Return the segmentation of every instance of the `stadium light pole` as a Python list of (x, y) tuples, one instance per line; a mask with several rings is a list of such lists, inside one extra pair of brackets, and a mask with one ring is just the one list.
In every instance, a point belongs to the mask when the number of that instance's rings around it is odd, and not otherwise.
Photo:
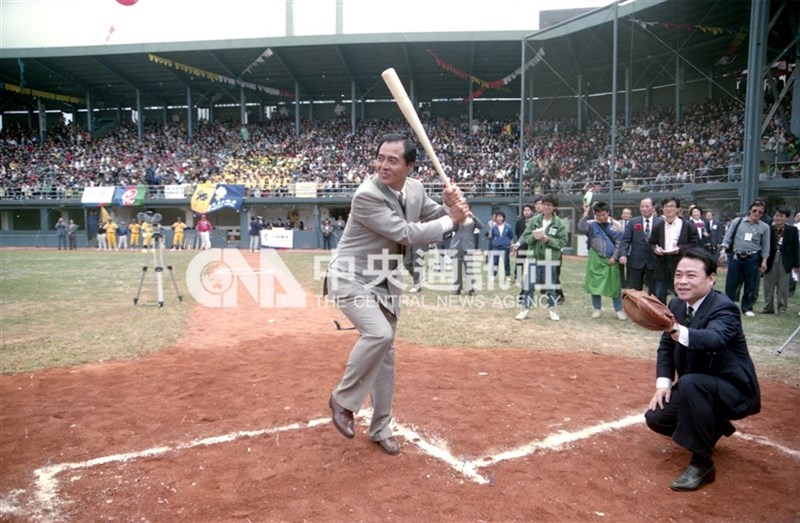
[(522, 214), (523, 198), (523, 183), (525, 159), (524, 157), (525, 153), (525, 83), (526, 79), (525, 68), (526, 57), (527, 37), (522, 39), (521, 58), (522, 69), (521, 72), (520, 96), (519, 133), (519, 161), (518, 184), (518, 214)]
[(618, 9), (619, 1), (614, 3), (612, 62), (611, 124), (611, 147), (610, 170), (609, 178), (610, 182), (609, 187), (609, 206), (613, 216), (614, 210), (614, 196), (616, 153), (617, 118), (617, 89), (618, 47)]
[(740, 211), (746, 213), (750, 204), (757, 196), (761, 141), (761, 124), (763, 116), (764, 82), (764, 68), (766, 60), (768, 13), (770, 3), (753, 0), (751, 4), (750, 17), (750, 32), (747, 68), (748, 72), (747, 76), (745, 110), (742, 181)]

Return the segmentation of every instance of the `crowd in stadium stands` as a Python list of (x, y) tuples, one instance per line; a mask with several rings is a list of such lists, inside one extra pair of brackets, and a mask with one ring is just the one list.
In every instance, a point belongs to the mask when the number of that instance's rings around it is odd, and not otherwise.
[[(146, 125), (142, 144), (138, 140), (135, 126), (122, 126), (96, 141), (73, 125), (53, 129), (42, 144), (36, 131), (9, 125), (0, 132), (0, 198), (77, 198), (84, 186), (147, 184), (153, 188), (174, 184), (187, 184), (187, 195), (195, 183), (206, 181), (247, 184), (250, 196), (287, 195), (295, 181), (315, 181), (323, 194), (351, 189), (372, 172), (372, 160), (378, 136), (405, 126), (400, 120), (364, 120), (352, 135), (349, 118), (326, 121), (301, 121), (302, 134), (295, 136), (293, 119), (276, 119), (244, 126), (232, 122), (199, 123), (193, 140), (188, 139), (185, 123)], [(636, 114), (629, 129), (619, 125), (616, 146), (615, 190), (628, 192), (669, 191), (684, 184), (736, 180), (740, 175), (744, 109), (740, 102), (730, 99), (684, 108), (680, 123), (676, 123), (673, 108), (652, 109)], [(598, 119), (579, 132), (574, 120), (544, 119), (526, 131), (524, 190), (536, 193), (580, 193), (590, 186), (599, 191), (608, 190), (611, 152), (609, 122)], [(518, 121), (474, 121), (471, 128), (465, 118), (433, 118), (424, 119), (438, 156), (449, 176), (468, 194), (517, 192), (515, 180), (520, 166)], [(778, 172), (770, 171), (761, 176), (786, 178), (800, 176), (800, 151), (796, 138), (780, 125), (774, 116), (762, 140), (762, 149), (774, 151), (784, 160)], [(439, 177), (424, 156), (418, 164), (417, 177), (436, 185)]]

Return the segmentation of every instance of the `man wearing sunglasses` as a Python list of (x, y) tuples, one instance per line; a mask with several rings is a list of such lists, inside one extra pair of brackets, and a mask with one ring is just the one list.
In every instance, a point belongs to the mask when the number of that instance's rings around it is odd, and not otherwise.
[(727, 259), (728, 270), (726, 279), (725, 290), (726, 295), (734, 302), (738, 301), (738, 287), (743, 284), (743, 289), (740, 308), (744, 315), (750, 317), (754, 316), (753, 307), (757, 297), (757, 286), (759, 274), (766, 271), (770, 248), (770, 227), (761, 219), (766, 210), (766, 203), (757, 199), (751, 204), (747, 215), (734, 219), (720, 246), (720, 261)]

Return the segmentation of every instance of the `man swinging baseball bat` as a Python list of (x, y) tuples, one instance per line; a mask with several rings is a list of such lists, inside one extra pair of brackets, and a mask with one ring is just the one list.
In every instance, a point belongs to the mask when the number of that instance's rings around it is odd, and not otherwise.
[(371, 397), (373, 412), (368, 435), (386, 454), (395, 455), (400, 453), (400, 443), (394, 438), (390, 427), (395, 379), (395, 359), (394, 342), (400, 307), (404, 250), (437, 240), (467, 218), (469, 211), (459, 188), (448, 183), (444, 192), (444, 206), (430, 198), (419, 181), (409, 177), (415, 166), (417, 151), (415, 142), (402, 134), (387, 134), (380, 139), (374, 162), (375, 174), (363, 182), (353, 197), (350, 217), (328, 268), (326, 283), (327, 292), (336, 299), (342, 311), (359, 331), (359, 337), (349, 356), (343, 377), (332, 393), (329, 401), (333, 425), (346, 439), (355, 437), (354, 416), (369, 395)]

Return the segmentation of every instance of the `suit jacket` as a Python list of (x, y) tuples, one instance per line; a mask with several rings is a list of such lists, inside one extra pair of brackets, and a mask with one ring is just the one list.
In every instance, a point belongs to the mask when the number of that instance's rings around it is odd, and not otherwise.
[(696, 223), (693, 218), (690, 217), (685, 219), (690, 225), (694, 226), (698, 234), (698, 238), (699, 244), (709, 250), (712, 250), (710, 230), (709, 230), (707, 221), (702, 218)]
[(725, 231), (724, 223), (718, 222), (720, 221), (714, 219), (706, 221), (707, 226), (710, 236), (710, 240), (712, 248), (717, 249), (719, 245), (722, 241), (724, 237)]
[(377, 297), (395, 317), (399, 317), (399, 296), (402, 290), (403, 252), (405, 247), (423, 246), (441, 239), (444, 233), (442, 225), (436, 219), (446, 214), (444, 207), (430, 198), (419, 181), (411, 178), (407, 178), (404, 190), (406, 211), (404, 216), (398, 197), (374, 175), (364, 181), (357, 190), (352, 201), (351, 213), (328, 268), (326, 287), (327, 293), (336, 298), (370, 295)]
[[(627, 267), (631, 269), (646, 269), (654, 270), (656, 266), (656, 257), (649, 244), (649, 240), (644, 231), (644, 220), (643, 216), (637, 216), (629, 220), (628, 226), (625, 230), (619, 246), (619, 251), (616, 257), (627, 256)], [(650, 236), (652, 236), (655, 226), (659, 221), (663, 221), (663, 218), (654, 214), (651, 218), (650, 227)]]
[(469, 223), (455, 225), (453, 231), (449, 247), (451, 249), (455, 249), (457, 255), (462, 255), (469, 251), (474, 250), (474, 237), (475, 231), (485, 228), (484, 224), (477, 216), (473, 216)]
[[(678, 238), (677, 245), (680, 248), (691, 245), (699, 246), (700, 242), (696, 225), (687, 219), (682, 219), (682, 224), (681, 231)], [(653, 226), (653, 230), (649, 242), (652, 248), (658, 245), (663, 249), (665, 246), (665, 227), (666, 221), (662, 218), (660, 222)]]
[[(521, 238), (525, 231), (529, 219), (527, 219), (523, 216), (519, 216), (515, 222), (514, 233), (515, 241), (521, 242)], [(526, 247), (522, 245), (520, 247), (524, 249)]]
[[(790, 272), (792, 268), (796, 268), (800, 267), (800, 241), (798, 229), (786, 223), (784, 227), (783, 239), (780, 248), (783, 265), (785, 272)], [(770, 227), (771, 231), (770, 252), (767, 261), (767, 272), (771, 271), (778, 249), (778, 239), (774, 225)]]
[[(760, 412), (760, 390), (753, 362), (750, 356), (742, 327), (739, 308), (725, 294), (712, 289), (694, 315), (689, 328), (689, 346), (684, 346), (674, 340), (666, 332), (662, 335), (657, 353), (657, 377), (673, 378), (676, 370), (679, 376), (692, 373), (708, 374), (732, 384), (738, 392), (738, 397), (722, 397), (727, 409), (721, 413), (725, 419), (739, 419)], [(687, 304), (676, 297), (671, 300), (669, 307), (678, 323), (682, 323), (686, 315)]]

